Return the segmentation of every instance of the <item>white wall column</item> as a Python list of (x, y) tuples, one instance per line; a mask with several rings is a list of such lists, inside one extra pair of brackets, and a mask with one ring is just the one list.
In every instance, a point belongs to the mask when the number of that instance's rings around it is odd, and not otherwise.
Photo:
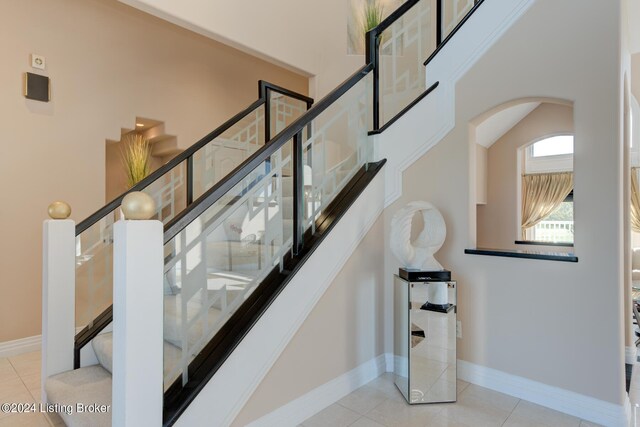
[(47, 401), (44, 386), (46, 379), (50, 376), (73, 369), (74, 342), (75, 332), (75, 222), (67, 219), (50, 219), (43, 222), (43, 272), (42, 319), (42, 343), (41, 394), (43, 403)]
[(121, 220), (114, 225), (114, 299), (113, 336), (113, 425), (126, 427), (131, 426), (141, 427), (162, 425), (163, 389), (163, 227), (160, 221), (137, 220)]

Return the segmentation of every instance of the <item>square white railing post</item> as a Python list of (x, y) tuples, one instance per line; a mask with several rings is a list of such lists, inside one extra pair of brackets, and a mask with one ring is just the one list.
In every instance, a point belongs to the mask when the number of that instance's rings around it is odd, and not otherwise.
[(41, 394), (42, 402), (47, 402), (44, 384), (49, 376), (68, 371), (73, 369), (75, 326), (75, 222), (67, 219), (50, 219), (43, 222), (43, 264), (42, 275), (43, 279), (42, 300)]
[(113, 347), (112, 420), (113, 425), (123, 427), (162, 426), (163, 391), (163, 227), (161, 222), (148, 220), (119, 220), (114, 227)]

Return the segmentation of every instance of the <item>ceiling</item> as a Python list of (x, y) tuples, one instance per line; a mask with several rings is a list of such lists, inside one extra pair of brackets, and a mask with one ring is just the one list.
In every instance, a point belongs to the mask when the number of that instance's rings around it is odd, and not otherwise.
[(540, 105), (540, 102), (526, 102), (506, 108), (492, 115), (476, 126), (476, 143), (488, 148), (505, 134), (536, 108)]

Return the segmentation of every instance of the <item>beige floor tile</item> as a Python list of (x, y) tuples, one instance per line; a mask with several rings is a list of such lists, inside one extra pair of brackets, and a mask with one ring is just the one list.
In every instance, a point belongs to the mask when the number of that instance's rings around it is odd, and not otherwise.
[(383, 425), (376, 422), (370, 419), (365, 417), (362, 417), (359, 419), (349, 427), (384, 427)]
[(457, 395), (459, 396), (469, 385), (469, 383), (465, 381), (457, 379), (459, 380), (455, 381), (457, 382)]
[(379, 405), (366, 414), (366, 417), (375, 421), (378, 423), (388, 427), (409, 427), (418, 426), (422, 427), (428, 424), (430, 420), (442, 410), (442, 405), (410, 405), (403, 401), (388, 399)]
[(468, 406), (463, 403), (450, 404), (450, 405), (442, 410), (434, 422), (437, 425), (457, 426), (480, 427), (497, 427), (502, 426), (510, 414), (509, 412), (498, 409), (489, 405), (480, 405)]
[(507, 420), (511, 413), (518, 403), (519, 399), (471, 384), (459, 395), (457, 403), (445, 406), (439, 416), (438, 422), (442, 423), (446, 422), (454, 425), (479, 427), (482, 426), (500, 426)]
[(44, 415), (40, 413), (23, 413), (21, 414), (11, 414), (10, 416), (0, 419), (0, 427), (50, 427), (49, 423)]
[(362, 415), (366, 414), (368, 412), (384, 401), (388, 399), (388, 398), (385, 392), (369, 385), (365, 385), (346, 396), (337, 402), (337, 403)]
[(21, 376), (26, 376), (36, 374), (40, 375), (41, 365), (41, 355), (40, 351), (33, 352), (27, 353), (9, 358), (9, 361), (17, 373)]
[(65, 423), (64, 422), (60, 416), (56, 413), (47, 413), (46, 416), (51, 426), (56, 427), (66, 427)]
[(478, 405), (483, 406), (489, 406), (511, 413), (515, 408), (519, 401), (519, 399), (511, 396), (478, 386), (474, 384), (470, 384), (460, 395), (458, 401), (469, 405), (470, 406)]
[(41, 377), (39, 373), (27, 375), (20, 377), (26, 387), (33, 396), (39, 398), (41, 387)]
[(379, 377), (368, 383), (367, 386), (374, 388), (383, 392), (388, 398), (396, 400), (404, 400), (400, 392), (394, 383), (394, 375), (391, 373), (384, 373)]
[(11, 364), (7, 358), (0, 358), (0, 383), (6, 380), (15, 379), (18, 375)]
[[(0, 385), (0, 403), (31, 403), (35, 402), (32, 396), (24, 385), (22, 381), (18, 376), (16, 378), (1, 382)], [(16, 414), (0, 412), (0, 420)]]
[(335, 427), (345, 427), (349, 426), (359, 419), (360, 415), (356, 412), (337, 404), (333, 404), (306, 420), (301, 424), (305, 427), (324, 427), (328, 426)]
[(569, 427), (579, 427), (581, 420), (575, 417), (538, 405), (524, 401), (520, 401), (507, 420), (504, 425), (505, 427), (530, 426)]
[(433, 419), (429, 421), (428, 427), (476, 427), (475, 423), (471, 425), (462, 423), (458, 421), (452, 420), (441, 414), (437, 414)]

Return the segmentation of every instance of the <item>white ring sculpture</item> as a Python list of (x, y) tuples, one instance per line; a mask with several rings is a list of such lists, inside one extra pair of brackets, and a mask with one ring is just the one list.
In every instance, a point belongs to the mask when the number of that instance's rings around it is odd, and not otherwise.
[[(446, 237), (446, 225), (443, 217), (439, 211), (430, 203), (422, 201), (414, 201), (395, 213), (391, 221), (391, 229), (390, 244), (391, 250), (406, 268), (417, 269), (424, 271), (434, 271), (443, 270), (442, 265), (435, 259), (434, 255), (442, 246)], [(448, 305), (448, 288), (446, 282), (429, 282), (427, 289), (427, 303), (443, 306)], [(411, 243), (411, 228), (412, 220), (416, 212), (421, 212), (425, 227), (413, 243)]]
[[(434, 254), (440, 249), (446, 239), (446, 225), (440, 212), (430, 203), (423, 201), (414, 201), (395, 213), (391, 221), (390, 247), (392, 252), (406, 268), (419, 269), (425, 271), (432, 271), (443, 270), (442, 265), (434, 258)], [(412, 245), (411, 238), (411, 223), (416, 212), (421, 212), (424, 222), (423, 229)]]

